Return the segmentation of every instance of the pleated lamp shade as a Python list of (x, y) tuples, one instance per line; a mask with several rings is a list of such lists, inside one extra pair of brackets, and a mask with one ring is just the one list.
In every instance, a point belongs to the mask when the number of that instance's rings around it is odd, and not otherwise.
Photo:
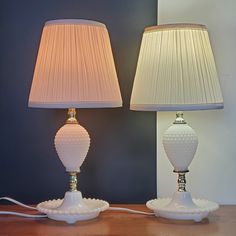
[(122, 101), (116, 72), (110, 42), (108, 32), (104, 24), (94, 21), (74, 19), (68, 19), (64, 20), (55, 20), (46, 22), (43, 30), (37, 59), (29, 99), (29, 107), (56, 108), (84, 108), (111, 107), (118, 107), (122, 105)]
[(134, 110), (172, 111), (215, 109), (223, 108), (223, 100), (221, 90), (207, 30), (205, 26), (193, 24), (173, 24), (171, 25), (161, 25), (146, 28), (143, 35), (136, 73), (133, 88), (131, 99), (131, 109)]

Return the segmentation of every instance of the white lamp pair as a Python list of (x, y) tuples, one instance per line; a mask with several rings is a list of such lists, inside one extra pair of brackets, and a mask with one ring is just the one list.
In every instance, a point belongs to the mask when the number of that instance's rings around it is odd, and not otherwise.
[[(76, 189), (77, 175), (89, 149), (90, 141), (87, 131), (77, 123), (75, 108), (118, 107), (122, 105), (122, 101), (108, 34), (106, 26), (98, 22), (83, 20), (54, 20), (46, 23), (42, 34), (29, 100), (29, 107), (58, 108), (68, 108), (68, 122), (57, 133), (55, 139), (55, 146), (60, 159), (70, 175), (70, 191), (66, 192), (64, 199), (48, 201), (38, 204), (38, 210), (47, 214), (49, 218), (66, 221), (71, 223), (96, 217), (102, 211), (108, 208), (109, 204), (105, 201), (93, 199), (83, 199), (81, 193)], [(206, 28), (200, 25), (178, 25), (159, 26), (147, 28), (144, 33), (140, 53), (131, 100), (131, 110), (190, 110), (223, 108), (223, 102), (212, 53)], [(184, 174), (187, 170), (197, 148), (197, 137), (194, 132), (183, 119), (182, 114), (178, 113), (175, 123), (166, 133), (163, 141), (165, 149), (175, 171), (179, 173), (179, 188), (171, 204), (161, 202), (156, 200), (147, 203), (148, 207), (154, 210), (156, 214), (167, 218), (200, 220), (207, 215), (209, 211), (216, 209), (218, 205), (209, 201), (199, 202), (205, 206), (198, 206), (193, 203), (190, 194), (185, 191), (185, 181)], [(177, 203), (181, 207), (174, 207)]]

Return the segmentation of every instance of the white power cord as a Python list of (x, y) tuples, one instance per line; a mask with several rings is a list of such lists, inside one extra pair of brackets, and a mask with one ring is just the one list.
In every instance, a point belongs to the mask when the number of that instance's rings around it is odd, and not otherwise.
[(0, 197), (0, 200), (6, 200), (16, 204), (17, 205), (30, 209), (37, 210), (37, 208), (36, 207), (32, 207), (24, 204), (20, 202), (9, 197)]
[(156, 214), (142, 211), (134, 210), (126, 208), (116, 207), (109, 207), (108, 210), (117, 211), (123, 211), (135, 214), (151, 215), (155, 215)]
[(48, 216), (46, 215), (40, 215), (28, 214), (16, 212), (6, 211), (0, 211), (0, 215), (12, 215), (24, 217), (29, 218), (45, 218)]
[[(14, 215), (23, 217), (34, 218), (44, 218), (48, 216), (44, 214), (41, 215), (37, 214), (26, 214), (17, 212), (7, 211), (0, 211), (0, 216), (1, 214)], [(116, 207), (109, 207), (108, 210), (115, 211), (123, 211), (135, 214), (151, 215), (155, 215), (154, 213), (150, 213), (136, 210), (134, 210), (126, 208)], [(16, 204), (17, 205), (22, 206), (22, 207), (34, 210), (38, 210), (37, 209), (36, 207), (32, 207), (22, 203), (16, 200), (9, 197), (0, 197), (0, 200), (6, 200)]]
[[(16, 212), (8, 211), (0, 211), (0, 216), (1, 214), (8, 215), (14, 215), (23, 217), (32, 218), (43, 218), (48, 216), (44, 214), (41, 215), (37, 214), (38, 215), (34, 214), (28, 214)], [(26, 205), (20, 202), (8, 197), (1, 197), (0, 200), (6, 200), (16, 204), (17, 205), (22, 206), (22, 207), (34, 210), (37, 210), (37, 208)]]

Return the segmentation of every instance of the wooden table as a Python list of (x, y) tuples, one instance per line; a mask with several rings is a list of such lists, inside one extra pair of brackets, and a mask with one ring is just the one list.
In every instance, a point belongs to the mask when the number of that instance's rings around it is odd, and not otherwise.
[[(78, 222), (72, 226), (65, 223), (51, 220), (46, 218), (36, 219), (31, 219), (5, 215), (0, 216), (0, 235), (3, 236), (22, 236), (29, 236), (34, 235), (39, 236), (50, 236), (54, 235), (59, 236), (69, 236), (73, 235), (80, 236), (103, 236), (107, 235), (114, 236), (160, 236), (182, 236), (186, 235), (191, 236), (210, 236), (214, 235), (227, 236), (236, 236), (236, 206), (221, 206), (220, 209), (210, 214), (209, 218), (200, 223), (184, 221), (171, 221), (151, 216), (140, 215), (123, 212), (108, 211), (101, 213), (99, 217), (96, 219), (85, 222)], [(26, 213), (32, 213), (32, 210), (25, 210), (18, 206), (0, 205), (0, 210), (19, 211)], [(125, 207), (138, 210), (147, 211), (149, 210), (144, 205), (122, 205), (112, 205), (118, 207)]]

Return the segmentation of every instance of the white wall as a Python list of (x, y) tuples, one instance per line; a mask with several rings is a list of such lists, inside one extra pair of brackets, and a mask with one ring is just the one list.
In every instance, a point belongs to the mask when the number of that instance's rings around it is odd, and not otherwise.
[[(185, 112), (185, 118), (190, 126), (195, 130), (199, 138), (199, 144), (197, 152), (193, 161), (190, 167), (190, 173), (187, 174), (187, 189), (191, 191), (193, 197), (201, 197), (216, 201), (222, 204), (236, 204), (236, 12), (236, 0), (158, 0), (158, 24), (171, 23), (196, 23), (205, 24), (208, 28), (220, 80), (225, 106), (223, 110)], [(158, 197), (167, 196), (171, 195), (176, 188), (176, 174), (172, 173), (173, 169), (165, 155), (161, 140), (162, 135), (175, 118), (175, 113), (171, 112), (159, 112), (157, 118), (157, 193)]]

